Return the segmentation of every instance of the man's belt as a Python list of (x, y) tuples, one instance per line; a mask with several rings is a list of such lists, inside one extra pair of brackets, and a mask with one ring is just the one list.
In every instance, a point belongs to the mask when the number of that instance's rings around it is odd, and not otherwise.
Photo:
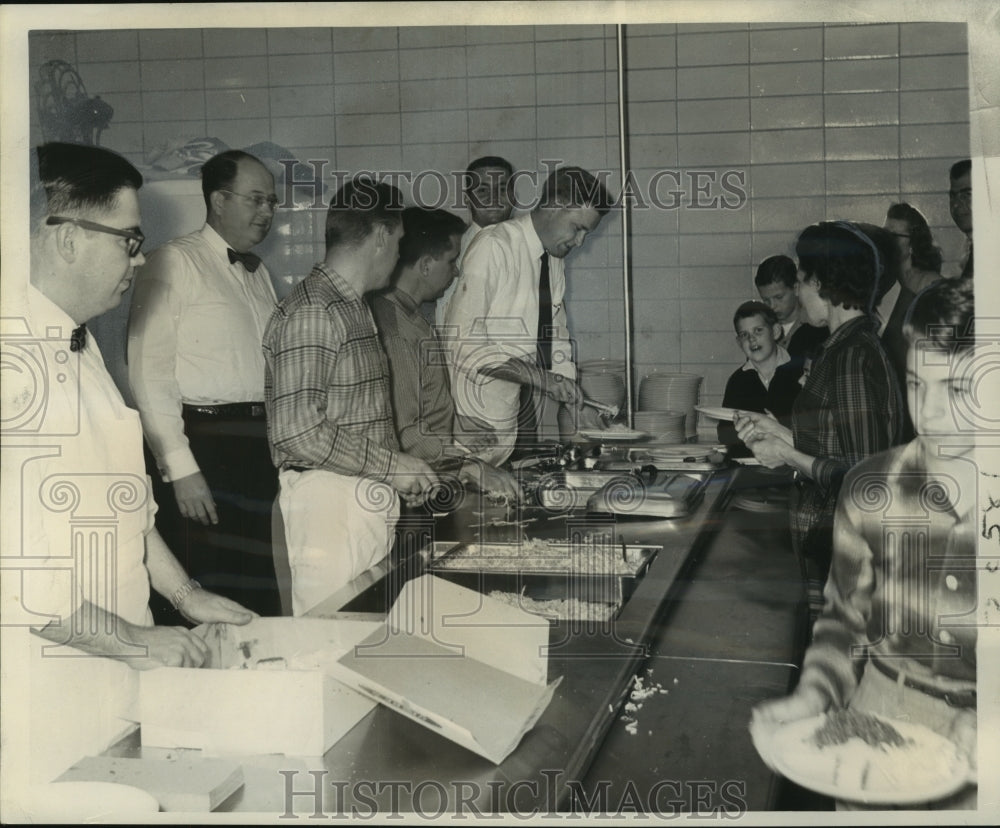
[[(902, 672), (904, 686), (921, 692), (927, 695), (944, 701), (950, 706), (960, 708), (976, 708), (977, 693), (975, 688), (947, 688), (926, 682), (907, 673)], [(898, 682), (901, 672), (888, 662), (873, 655), (869, 658), (874, 667), (892, 680)]]
[(213, 405), (199, 405), (183, 404), (183, 415), (190, 417), (209, 419), (213, 418), (224, 419), (264, 419), (266, 415), (264, 402), (246, 402), (244, 403), (237, 403)]

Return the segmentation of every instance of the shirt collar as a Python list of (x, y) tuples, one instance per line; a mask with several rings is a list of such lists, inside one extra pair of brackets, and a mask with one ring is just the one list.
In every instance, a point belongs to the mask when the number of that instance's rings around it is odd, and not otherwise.
[[(776, 368), (789, 362), (791, 359), (790, 355), (786, 349), (779, 344), (776, 349), (777, 355)], [(746, 371), (753, 370), (757, 370), (755, 365), (748, 358), (743, 365), (742, 370)]]
[(312, 274), (318, 274), (324, 276), (334, 287), (339, 292), (346, 297), (362, 302), (362, 297), (355, 288), (355, 287), (334, 270), (327, 267), (324, 262), (318, 262), (313, 266)]
[(545, 252), (543, 244), (536, 231), (529, 212), (509, 220), (520, 223), (522, 225), (529, 253), (533, 259), (540, 259)]
[(413, 316), (419, 313), (419, 306), (413, 297), (398, 287), (395, 287), (385, 294), (386, 298), (400, 306), (408, 315)]
[(227, 251), (233, 247), (223, 239), (207, 222), (202, 228), (201, 233), (209, 247), (221, 258), (226, 262), (228, 267), (230, 264), (228, 258)]
[(867, 330), (877, 333), (877, 323), (873, 318), (866, 314), (851, 319), (844, 323), (831, 333), (822, 345), (822, 350), (827, 351), (849, 337), (856, 331), (862, 331)]
[(54, 329), (60, 331), (54, 338), (64, 339), (68, 345), (72, 331), (79, 326), (67, 313), (33, 285), (29, 284), (27, 290), (27, 300), (31, 315), (32, 335), (41, 338), (53, 338)]

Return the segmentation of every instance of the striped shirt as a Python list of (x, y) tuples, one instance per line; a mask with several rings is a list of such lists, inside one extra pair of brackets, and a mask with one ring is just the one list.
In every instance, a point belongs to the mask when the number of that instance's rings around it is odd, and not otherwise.
[(977, 587), (974, 491), (955, 485), (955, 479), (939, 479), (927, 470), (925, 449), (920, 439), (863, 461), (847, 475), (835, 518), (835, 554), (825, 590), (826, 605), (814, 628), (813, 641), (806, 654), (800, 684), (819, 687), (837, 708), (845, 705), (857, 687), (860, 662), (870, 654), (928, 683), (949, 682), (953, 687), (975, 682), (977, 626), (975, 622)]
[(295, 466), (326, 469), (337, 473), (386, 481), (394, 472), (399, 449), (390, 409), (388, 362), (380, 344), (370, 310), (356, 290), (334, 271), (320, 264), (278, 305), (265, 330), (263, 341), (265, 364), (265, 401), (272, 460), (279, 469)]
[(793, 406), (792, 425), (795, 448), (814, 458), (811, 480), (803, 480), (792, 502), (792, 532), (806, 555), (828, 560), (831, 553), (833, 516), (838, 492), (846, 472), (863, 459), (900, 443), (902, 402), (889, 361), (879, 342), (875, 320), (861, 315), (839, 326), (824, 343)]

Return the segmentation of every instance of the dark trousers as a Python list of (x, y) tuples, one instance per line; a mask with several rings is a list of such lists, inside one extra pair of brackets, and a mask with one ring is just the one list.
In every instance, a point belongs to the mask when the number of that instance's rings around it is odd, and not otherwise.
[[(171, 550), (190, 575), (206, 589), (232, 599), (262, 615), (280, 615), (280, 605), (271, 544), (271, 511), (278, 489), (277, 472), (271, 461), (264, 417), (215, 416), (199, 414), (185, 405), (184, 414), (185, 430), (191, 449), (212, 494), (219, 520), (218, 524), (205, 526), (180, 515), (171, 483), (163, 483), (154, 465), (151, 474), (157, 505), (156, 526)], [(157, 623), (179, 623), (167, 600), (155, 600), (151, 605)]]

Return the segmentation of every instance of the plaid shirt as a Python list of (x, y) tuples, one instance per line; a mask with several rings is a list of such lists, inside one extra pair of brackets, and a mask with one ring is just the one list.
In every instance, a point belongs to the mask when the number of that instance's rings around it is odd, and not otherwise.
[(837, 708), (847, 704), (858, 685), (859, 663), (870, 654), (888, 661), (897, 669), (927, 681), (975, 682), (976, 676), (976, 624), (977, 573), (973, 564), (976, 554), (975, 508), (969, 501), (977, 494), (931, 476), (926, 467), (925, 450), (919, 439), (863, 461), (847, 475), (835, 516), (835, 554), (825, 590), (826, 605), (814, 628), (813, 641), (806, 654), (800, 684), (820, 687)]
[(792, 425), (795, 447), (815, 459), (812, 465), (812, 480), (802, 480), (792, 503), (792, 532), (805, 554), (828, 560), (831, 552), (833, 516), (838, 493), (845, 473), (864, 458), (888, 449), (900, 442), (902, 401), (887, 357), (879, 342), (875, 322), (866, 315), (849, 320), (833, 332), (823, 345), (793, 406)]
[(279, 469), (294, 466), (320, 468), (350, 476), (362, 476), (384, 481), (393, 476), (398, 448), (390, 408), (388, 363), (378, 340), (371, 313), (356, 290), (335, 272), (318, 263), (309, 275), (278, 305), (264, 332), (263, 349), (266, 364), (265, 401), (272, 460)]

